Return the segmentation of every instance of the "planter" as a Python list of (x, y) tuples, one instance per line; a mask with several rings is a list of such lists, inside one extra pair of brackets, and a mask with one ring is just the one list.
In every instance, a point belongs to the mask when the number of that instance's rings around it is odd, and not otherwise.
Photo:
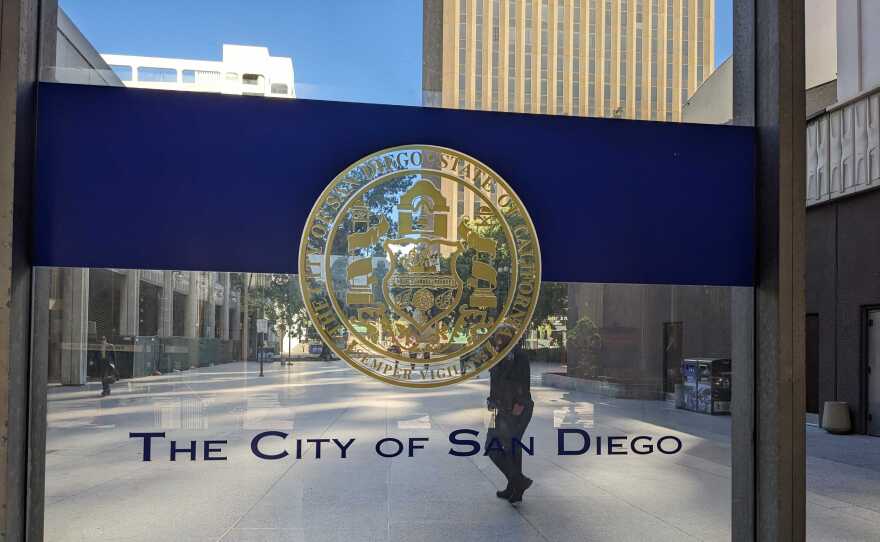
[(851, 432), (851, 423), (848, 403), (836, 401), (826, 401), (824, 404), (822, 419), (822, 427), (830, 433), (837, 434), (843, 434)]

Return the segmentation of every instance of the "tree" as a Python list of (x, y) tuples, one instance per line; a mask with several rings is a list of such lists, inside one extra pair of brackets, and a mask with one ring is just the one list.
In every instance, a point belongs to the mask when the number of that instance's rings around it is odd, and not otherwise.
[(541, 289), (536, 304), (532, 320), (532, 325), (536, 327), (545, 324), (552, 317), (566, 315), (568, 295), (566, 284), (557, 282), (542, 282)]
[(254, 291), (254, 301), (262, 307), (267, 319), (273, 322), (280, 336), (283, 337), (287, 334), (303, 337), (309, 324), (309, 318), (302, 297), (298, 281), (294, 275), (280, 274), (272, 274), (266, 282)]

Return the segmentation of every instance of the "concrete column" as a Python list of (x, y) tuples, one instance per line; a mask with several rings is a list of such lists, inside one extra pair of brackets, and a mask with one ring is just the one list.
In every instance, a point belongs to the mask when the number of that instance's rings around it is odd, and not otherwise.
[[(732, 307), (734, 319), (754, 304), (754, 357), (733, 358), (732, 422), (733, 540), (801, 541), (805, 539), (805, 430), (804, 421), (805, 207), (806, 169), (804, 67), (804, 0), (740, 0), (734, 3), (734, 123), (756, 126), (756, 277), (751, 300), (734, 296)], [(734, 325), (734, 353), (743, 349), (735, 342), (749, 335), (749, 329), (737, 329), (750, 322), (746, 318)]]
[(174, 271), (163, 271), (162, 294), (160, 301), (160, 315), (159, 336), (168, 337), (173, 335), (173, 311), (174, 289)]
[(31, 325), (39, 325), (31, 317), (32, 249), (32, 206), (36, 137), (36, 80), (41, 67), (54, 65), (57, 29), (57, 1), (5, 0), (0, 18), (0, 240), (0, 380), (0, 488), (0, 536), (5, 540), (42, 540), (45, 485), (46, 394), (46, 372), (44, 364), (31, 362)]
[(35, 364), (41, 366), (48, 374), (48, 370), (50, 362), (49, 347), (51, 340), (50, 332), (51, 328), (50, 318), (51, 282), (52, 269), (43, 267), (38, 267), (33, 270), (32, 294), (33, 298), (32, 309), (32, 359)]
[(198, 323), (198, 313), (200, 273), (196, 272), (188, 272), (189, 278), (189, 291), (186, 302), (184, 320), (184, 333), (186, 337), (194, 338), (199, 336)]
[(240, 298), (240, 304), (242, 316), (241, 343), (241, 361), (247, 361), (249, 356), (249, 305), (250, 273), (242, 273), (242, 292)]
[(229, 322), (229, 338), (232, 340), (241, 340), (241, 322), (240, 320), (241, 316), (240, 301), (239, 304), (230, 309)]
[(230, 340), (230, 326), (229, 322), (230, 298), (230, 273), (221, 273), (220, 277), (224, 289), (220, 320), (221, 339), (226, 340)]
[(88, 332), (89, 269), (72, 268), (62, 270), (62, 333), (61, 384), (66, 385), (85, 385), (87, 377), (86, 373)]
[(119, 334), (135, 336), (138, 335), (139, 329), (140, 313), (139, 309), (140, 293), (140, 274), (138, 270), (127, 271), (120, 302), (120, 311)]
[(204, 276), (207, 286), (207, 299), (204, 312), (203, 333), (203, 337), (214, 338), (215, 336), (215, 324), (216, 320), (215, 315), (215, 299), (214, 290), (215, 276), (213, 272), (206, 272)]

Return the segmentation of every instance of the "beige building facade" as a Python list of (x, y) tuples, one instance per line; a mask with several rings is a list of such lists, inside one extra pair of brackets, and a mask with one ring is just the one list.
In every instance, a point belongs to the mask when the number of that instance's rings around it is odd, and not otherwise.
[(425, 0), (425, 75), (423, 82), (425, 105), (461, 108), (554, 114), (680, 121), (682, 105), (714, 68), (714, 0)]

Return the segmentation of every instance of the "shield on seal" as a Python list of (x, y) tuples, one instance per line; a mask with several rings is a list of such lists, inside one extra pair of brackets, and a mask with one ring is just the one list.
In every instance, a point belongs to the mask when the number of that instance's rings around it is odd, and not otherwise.
[(464, 283), (457, 273), (456, 262), (463, 248), (460, 242), (429, 238), (409, 238), (384, 241), (384, 248), (392, 265), (383, 280), (383, 290), (386, 302), (391, 310), (413, 326), (422, 339), (417, 342), (435, 342), (425, 335), (438, 336), (431, 332), (435, 324), (454, 311), (462, 296)]

